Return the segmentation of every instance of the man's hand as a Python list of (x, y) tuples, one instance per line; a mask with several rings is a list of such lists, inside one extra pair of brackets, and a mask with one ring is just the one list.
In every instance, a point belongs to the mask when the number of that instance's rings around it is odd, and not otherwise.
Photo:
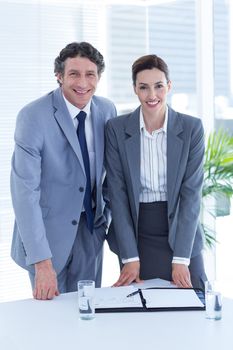
[(58, 296), (59, 294), (58, 288), (57, 285), (57, 280), (56, 273), (53, 268), (52, 263), (50, 259), (36, 263), (35, 266), (35, 284), (33, 292), (33, 297), (36, 299), (42, 300), (53, 299), (54, 296)]
[(173, 263), (172, 266), (172, 279), (175, 284), (179, 287), (184, 288), (192, 288), (192, 286), (190, 274), (188, 266), (187, 266), (183, 264), (179, 264)]
[(129, 262), (124, 265), (121, 271), (120, 277), (114, 285), (114, 287), (122, 286), (126, 286), (132, 283), (132, 282), (136, 282), (139, 283), (143, 281), (139, 279), (140, 265), (139, 261), (135, 261), (133, 262)]

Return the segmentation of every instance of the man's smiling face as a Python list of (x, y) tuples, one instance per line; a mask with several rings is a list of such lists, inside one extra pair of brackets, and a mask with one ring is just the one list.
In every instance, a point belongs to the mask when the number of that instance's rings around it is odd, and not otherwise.
[(62, 92), (67, 100), (72, 104), (80, 109), (84, 108), (94, 94), (100, 77), (97, 70), (97, 65), (87, 58), (78, 56), (73, 58), (67, 58), (65, 62), (65, 68), (63, 74), (59, 73), (57, 77), (61, 85)]

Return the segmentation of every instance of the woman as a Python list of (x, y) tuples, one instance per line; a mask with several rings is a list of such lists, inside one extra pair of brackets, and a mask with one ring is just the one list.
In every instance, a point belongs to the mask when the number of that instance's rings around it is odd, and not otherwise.
[(193, 287), (203, 288), (203, 283), (206, 279), (201, 251), (203, 247), (203, 235), (198, 221), (200, 208), (201, 190), (203, 178), (204, 136), (202, 123), (200, 119), (179, 113), (167, 106), (167, 95), (171, 88), (171, 84), (167, 64), (159, 57), (155, 55), (146, 55), (136, 60), (132, 67), (132, 74), (134, 90), (141, 104), (134, 112), (111, 120), (106, 125), (106, 145), (107, 175), (113, 221), (109, 231), (108, 239), (110, 247), (118, 256), (122, 265), (120, 276), (114, 286), (127, 285), (141, 279), (160, 278), (173, 281), (177, 286), (186, 288)]

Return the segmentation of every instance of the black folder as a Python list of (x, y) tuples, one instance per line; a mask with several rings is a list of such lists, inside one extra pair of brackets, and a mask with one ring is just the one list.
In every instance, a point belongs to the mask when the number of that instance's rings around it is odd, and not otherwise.
[[(171, 288), (158, 287), (154, 288), (138, 289), (137, 293), (139, 294), (141, 301), (141, 306), (139, 307), (127, 307), (129, 306), (123, 307), (103, 307), (105, 308), (97, 307), (95, 309), (96, 313), (106, 313), (133, 312), (145, 312), (168, 311), (201, 311), (205, 310), (205, 295), (204, 291), (200, 289), (180, 288)], [(195, 292), (202, 304), (201, 306), (194, 306), (190, 305), (180, 306), (168, 306), (148, 307), (146, 298), (143, 294), (143, 291), (149, 290), (147, 289), (154, 290), (163, 290), (170, 291), (171, 298), (174, 297), (173, 292), (175, 290), (191, 290), (195, 291)], [(135, 294), (136, 292), (132, 293)]]

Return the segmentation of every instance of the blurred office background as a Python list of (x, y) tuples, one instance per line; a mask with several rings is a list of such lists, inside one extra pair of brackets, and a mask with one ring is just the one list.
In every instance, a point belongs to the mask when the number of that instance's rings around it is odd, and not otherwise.
[[(0, 0), (0, 42), (1, 46), (0, 63), (0, 104), (1, 108), (0, 127), (0, 301), (4, 301), (32, 297), (27, 274), (10, 259), (10, 246), (14, 217), (12, 209), (9, 186), (10, 162), (14, 144), (13, 136), (17, 112), (23, 105), (58, 87), (53, 72), (54, 59), (65, 45), (73, 41), (89, 41), (103, 53), (106, 63), (106, 69), (101, 79), (97, 94), (110, 98), (116, 105), (119, 113), (126, 112), (139, 105), (133, 93), (131, 78), (131, 65), (136, 58), (147, 53), (155, 53), (165, 59), (169, 66), (173, 88), (169, 97), (169, 103), (173, 108), (202, 118), (207, 133), (222, 124), (233, 133), (233, 0), (157, 0), (153, 1), (133, 0), (80, 1), (74, 0)], [(205, 255), (208, 275), (220, 279), (233, 279), (233, 273), (230, 267), (233, 243), (233, 217), (229, 216), (220, 218), (214, 223), (219, 244), (211, 250), (206, 249)], [(105, 246), (103, 285), (111, 285), (118, 276), (117, 258)]]

